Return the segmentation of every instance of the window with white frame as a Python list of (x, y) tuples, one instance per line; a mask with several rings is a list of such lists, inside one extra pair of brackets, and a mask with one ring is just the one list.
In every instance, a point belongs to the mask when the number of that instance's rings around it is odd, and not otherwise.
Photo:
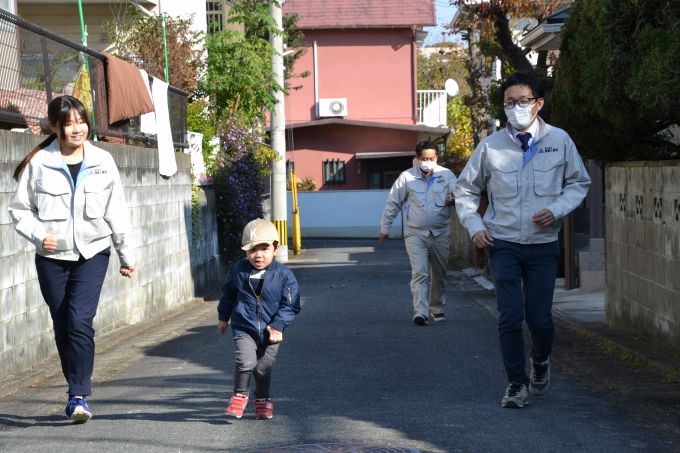
[(338, 159), (331, 159), (323, 161), (322, 165), (323, 177), (324, 184), (345, 184), (345, 162)]

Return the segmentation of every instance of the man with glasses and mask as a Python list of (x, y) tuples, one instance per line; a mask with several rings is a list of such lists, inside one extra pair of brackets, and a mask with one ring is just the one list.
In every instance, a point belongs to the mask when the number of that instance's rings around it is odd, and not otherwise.
[(452, 171), (437, 164), (437, 149), (435, 144), (429, 141), (423, 141), (416, 145), (416, 158), (414, 167), (401, 173), (393, 185), (388, 196), (382, 216), (380, 228), (380, 243), (385, 242), (389, 236), (389, 230), (397, 214), (403, 210), (405, 244), (411, 267), (411, 290), (414, 314), (412, 319), (416, 325), (423, 326), (428, 324), (430, 317), (435, 321), (446, 321), (443, 307), (450, 239), (449, 230), (456, 178)]
[[(506, 128), (493, 133), (479, 144), (459, 177), (455, 192), (457, 215), (478, 248), (488, 248), (491, 272), (494, 279), (499, 316), (498, 323), (500, 346), (508, 383), (501, 407), (522, 408), (528, 403), (528, 394), (540, 395), (546, 392), (550, 383), (550, 360), (554, 331), (551, 311), (559, 254), (558, 235), (563, 219), (584, 200), (590, 185), (590, 178), (572, 140), (566, 132), (543, 121), (538, 115), (544, 104), (542, 83), (534, 76), (519, 72), (511, 75), (501, 86), (508, 123)], [(523, 328), (525, 319), (531, 334), (530, 377), (526, 370)], [(490, 202), (483, 219), (478, 212), (480, 197), (485, 190)]]

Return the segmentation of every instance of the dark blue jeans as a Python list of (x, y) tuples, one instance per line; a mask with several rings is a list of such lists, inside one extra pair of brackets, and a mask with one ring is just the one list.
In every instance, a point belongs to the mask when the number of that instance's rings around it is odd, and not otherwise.
[(63, 373), (69, 385), (68, 395), (80, 395), (85, 396), (91, 394), (91, 378), (93, 369), (95, 348), (93, 323), (110, 256), (110, 249), (107, 249), (87, 260), (69, 261), (53, 259), (37, 255), (35, 261), (41, 292), (49, 308), (53, 324), (55, 339)]
[(545, 361), (550, 355), (555, 331), (551, 313), (553, 296), (558, 263), (559, 251), (557, 242), (525, 245), (494, 239), (494, 244), (490, 250), (490, 267), (494, 279), (499, 317), (498, 328), (502, 356), (507, 376), (509, 382), (528, 384), (529, 380), (526, 370), (523, 331), (523, 323), (525, 319), (531, 335), (532, 343), (531, 356), (536, 361)]

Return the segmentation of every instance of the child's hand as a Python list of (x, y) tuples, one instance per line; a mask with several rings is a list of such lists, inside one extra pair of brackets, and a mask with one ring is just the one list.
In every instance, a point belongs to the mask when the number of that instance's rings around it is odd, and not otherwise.
[(274, 344), (281, 343), (283, 340), (283, 333), (280, 331), (268, 325), (266, 328), (269, 334), (269, 342), (270, 344)]
[(129, 278), (133, 278), (132, 277), (136, 270), (136, 268), (131, 266), (121, 266), (119, 272), (121, 276)]
[(219, 320), (218, 323), (217, 328), (220, 334), (222, 335), (227, 331), (228, 327), (228, 323), (225, 321)]

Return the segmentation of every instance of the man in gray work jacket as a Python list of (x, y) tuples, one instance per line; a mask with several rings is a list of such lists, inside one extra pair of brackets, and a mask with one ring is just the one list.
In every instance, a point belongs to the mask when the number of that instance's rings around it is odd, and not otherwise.
[(455, 175), (449, 170), (437, 164), (436, 145), (427, 141), (416, 144), (416, 166), (401, 173), (393, 185), (388, 196), (382, 216), (380, 231), (380, 241), (384, 242), (389, 236), (389, 229), (399, 211), (403, 210), (405, 244), (411, 267), (411, 289), (414, 313), (413, 320), (416, 324), (422, 326), (427, 325), (430, 315), (434, 321), (444, 321), (446, 317), (443, 311), (446, 276), (450, 239), (449, 230), (453, 200), (452, 196), (456, 181)]
[[(461, 222), (467, 229), (475, 245), (480, 248), (489, 248), (490, 266), (495, 282), (499, 318), (498, 325), (501, 351), (508, 380), (506, 392), (501, 401), (503, 407), (521, 408), (526, 405), (529, 393), (539, 395), (546, 391), (550, 382), (550, 357), (554, 332), (551, 310), (559, 253), (557, 240), (562, 221), (568, 214), (582, 203), (590, 185), (590, 179), (574, 144), (566, 132), (545, 122), (537, 116), (544, 104), (542, 83), (534, 77), (523, 73), (514, 73), (502, 85), (505, 112), (508, 119), (507, 127), (494, 133), (479, 144), (459, 177), (455, 192), (457, 213)], [(531, 377), (526, 375), (523, 336), (523, 323), (525, 317), (532, 339), (531, 360)], [(487, 191), (489, 205), (483, 219), (477, 212), (482, 191)]]

